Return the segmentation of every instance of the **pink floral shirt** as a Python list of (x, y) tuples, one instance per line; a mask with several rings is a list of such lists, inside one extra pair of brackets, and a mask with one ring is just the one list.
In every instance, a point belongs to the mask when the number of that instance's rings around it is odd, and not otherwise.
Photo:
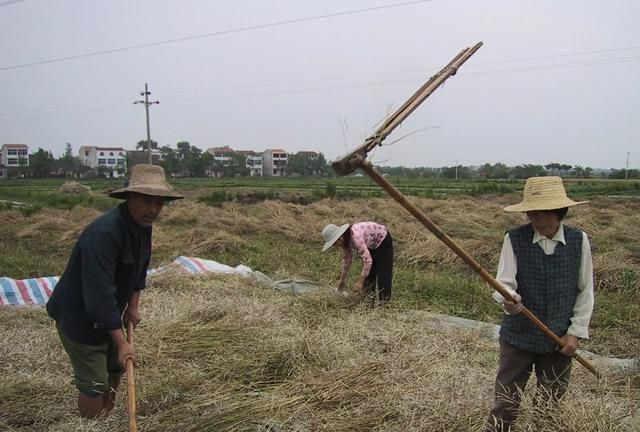
[(369, 221), (352, 224), (350, 228), (351, 232), (350, 248), (346, 249), (343, 258), (343, 263), (342, 274), (347, 275), (352, 262), (352, 249), (356, 250), (362, 259), (363, 263), (361, 276), (365, 277), (368, 276), (372, 265), (372, 259), (369, 250), (373, 250), (379, 247), (387, 234), (387, 229), (384, 225)]

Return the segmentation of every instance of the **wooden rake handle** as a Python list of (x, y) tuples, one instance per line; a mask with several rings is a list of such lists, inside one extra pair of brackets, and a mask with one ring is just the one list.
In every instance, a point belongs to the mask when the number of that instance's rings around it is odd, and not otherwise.
[[(508, 290), (507, 290), (495, 279), (474, 259), (458, 245), (420, 210), (408, 201), (404, 195), (381, 175), (376, 171), (370, 161), (363, 159), (360, 162), (360, 166), (367, 174), (367, 175), (379, 185), (401, 205), (407, 210), (441, 241), (444, 243), (452, 250), (489, 284), (504, 297), (516, 301)], [(563, 349), (566, 344), (529, 310), (523, 306), (522, 314), (527, 318), (543, 332), (547, 336)], [(600, 373), (585, 359), (576, 353), (572, 356), (599, 379), (601, 377)]]
[[(128, 417), (129, 423), (129, 432), (137, 432), (136, 413), (136, 399), (135, 390), (136, 392), (134, 373), (134, 364), (133, 359), (129, 358), (126, 365), (127, 375)], [(127, 340), (129, 344), (133, 346), (134, 340), (134, 327), (133, 323), (130, 319), (127, 323)]]

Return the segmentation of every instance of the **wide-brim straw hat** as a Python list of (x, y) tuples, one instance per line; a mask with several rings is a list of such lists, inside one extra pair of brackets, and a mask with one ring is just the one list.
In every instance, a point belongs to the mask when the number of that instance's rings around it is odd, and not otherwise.
[(508, 206), (503, 209), (508, 212), (523, 212), (539, 210), (551, 210), (560, 209), (588, 202), (584, 201), (577, 202), (568, 198), (561, 178), (557, 176), (549, 176), (547, 177), (532, 177), (526, 180), (523, 195), (523, 200), (521, 203)]
[(147, 164), (137, 164), (132, 169), (130, 179), (127, 187), (115, 190), (109, 193), (109, 196), (120, 199), (126, 199), (129, 192), (134, 192), (151, 196), (161, 197), (167, 200), (174, 200), (183, 198), (183, 196), (172, 188), (166, 181), (164, 169), (160, 166)]
[(346, 231), (349, 227), (348, 223), (339, 226), (332, 224), (327, 224), (322, 231), (322, 236), (325, 241), (325, 243), (322, 250), (323, 252), (330, 248)]

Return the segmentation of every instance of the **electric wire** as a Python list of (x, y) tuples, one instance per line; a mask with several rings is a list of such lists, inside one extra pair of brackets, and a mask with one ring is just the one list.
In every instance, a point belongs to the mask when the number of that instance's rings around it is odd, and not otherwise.
[[(260, 85), (237, 86), (219, 89), (216, 94), (182, 97), (166, 97), (167, 95), (187, 92), (157, 92), (164, 102), (179, 103), (194, 103), (220, 99), (246, 98), (272, 96), (282, 96), (353, 89), (368, 88), (418, 82), (424, 81), (424, 76), (412, 78), (403, 78), (352, 83), (273, 90), (223, 93), (228, 90), (247, 88), (255, 88)], [(630, 63), (640, 61), (640, 56), (617, 57), (619, 58), (586, 60), (575, 62), (535, 65), (512, 68), (508, 68), (480, 71), (462, 71), (457, 74), (457, 79), (492, 76), (504, 74), (525, 73), (597, 66)], [(73, 105), (42, 108), (33, 109), (11, 114), (0, 113), (0, 121), (6, 121), (23, 117), (28, 114), (46, 113), (46, 111), (66, 110), (71, 113), (79, 110), (83, 110), (82, 105), (88, 103), (103, 104), (114, 107), (119, 106), (119, 98), (99, 101), (83, 102)], [(321, 82), (325, 80), (305, 80), (301, 81), (284, 82), (280, 85)], [(104, 109), (105, 107), (89, 106), (86, 110)], [(485, 65), (503, 63), (511, 60), (506, 60), (493, 63), (485, 63)], [(78, 106), (78, 110), (70, 110), (73, 106)], [(129, 102), (121, 100), (123, 106)], [(378, 74), (369, 74), (366, 76), (375, 76)], [(274, 86), (274, 84), (268, 84), (264, 86)], [(387, 75), (393, 72), (389, 72), (382, 75)], [(200, 93), (206, 92), (201, 89)]]
[(176, 43), (230, 34), (299, 23), (319, 20), (336, 17), (363, 13), (412, 5), (429, 2), (434, 0), (414, 0), (401, 3), (396, 3), (373, 7), (345, 11), (299, 18), (249, 26), (226, 30), (217, 31), (208, 33), (183, 37), (116, 48), (97, 51), (81, 54), (55, 58), (8, 66), (0, 67), (0, 71), (12, 70), (78, 59), (132, 50)]

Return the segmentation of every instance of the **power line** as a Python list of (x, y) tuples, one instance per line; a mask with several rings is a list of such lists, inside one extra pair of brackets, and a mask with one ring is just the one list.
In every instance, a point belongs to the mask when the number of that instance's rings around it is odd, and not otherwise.
[(462, 72), (460, 76), (483, 75), (495, 75), (504, 73), (523, 72), (527, 72), (562, 69), (585, 67), (610, 64), (625, 63), (640, 61), (640, 56), (634, 56), (630, 57), (621, 57), (612, 59), (592, 60), (587, 60), (578, 62), (530, 66), (521, 67), (519, 68), (501, 69), (490, 71)]
[[(439, 67), (432, 67), (366, 74), (355, 74), (316, 79), (285, 81), (259, 84), (254, 84), (231, 86), (220, 88), (202, 88), (184, 91), (163, 92), (164, 95), (195, 93), (200, 93), (210, 91), (219, 91), (267, 87), (276, 87), (280, 86), (318, 83), (351, 79), (371, 78), (384, 76), (427, 72), (439, 70)], [(467, 67), (488, 66), (537, 59), (548, 59), (597, 53), (622, 51), (640, 49), (640, 45), (636, 47), (617, 48), (587, 51), (523, 58), (508, 59), (481, 63), (472, 63)], [(468, 72), (460, 73), (466, 75), (499, 73), (523, 71), (526, 72), (525, 68), (531, 68), (531, 70), (538, 70), (536, 68), (562, 68), (562, 66), (584, 63), (585, 66), (595, 62), (617, 63), (622, 59), (633, 59), (631, 61), (635, 61), (638, 57), (622, 57), (618, 58), (595, 60), (586, 60), (576, 63), (562, 63), (554, 65), (550, 65), (534, 66), (536, 65), (525, 66), (519, 69), (504, 69), (493, 71), (484, 71)]]
[[(290, 89), (241, 92), (228, 94), (206, 95), (195, 97), (180, 97), (164, 99), (169, 102), (186, 102), (203, 101), (215, 99), (270, 96), (279, 96), (328, 91), (363, 88), (420, 82), (425, 77), (416, 77), (371, 81), (367, 82), (296, 88)], [(514, 73), (523, 73), (574, 68), (579, 68), (622, 63), (636, 62), (640, 61), (640, 55), (630, 57), (621, 57), (604, 60), (587, 60), (576, 62), (526, 66), (518, 68), (511, 68), (483, 71), (459, 72), (458, 77), (480, 77)], [(43, 115), (51, 114), (42, 111), (63, 110), (68, 110), (68, 113), (108, 108), (110, 106), (120, 106), (114, 98), (109, 100), (89, 101), (85, 103), (108, 104), (104, 107), (82, 107), (81, 103), (65, 106), (42, 108), (24, 111), (13, 115), (0, 113), (0, 120), (6, 121), (18, 118), (26, 114), (42, 112)], [(305, 84), (365, 77), (372, 77), (397, 73), (407, 73), (408, 71), (390, 72), (378, 74), (354, 75), (324, 79), (291, 81), (278, 83), (249, 85), (215, 89), (217, 91), (249, 89), (259, 87), (267, 87)], [(431, 69), (419, 69), (411, 72), (424, 72)], [(164, 95), (188, 92), (163, 92)], [(495, 62), (495, 64), (509, 62), (509, 60)], [(72, 109), (77, 105), (78, 109)]]
[(261, 29), (304, 22), (320, 20), (334, 17), (350, 15), (380, 10), (408, 6), (433, 1), (431, 0), (416, 0), (405, 2), (379, 6), (332, 13), (275, 22), (226, 30), (154, 42), (147, 43), (112, 49), (98, 51), (82, 54), (51, 59), (9, 66), (0, 67), (0, 71), (12, 70), (34, 66), (72, 60), (89, 57), (125, 51), (156, 46), (212, 37)]
[(548, 55), (527, 57), (516, 58), (498, 61), (488, 62), (479, 62), (473, 64), (477, 66), (489, 64), (494, 64), (514, 62), (547, 59), (565, 57), (585, 55), (598, 54), (610, 52), (633, 50), (640, 49), (640, 46), (631, 46), (633, 47), (614, 48), (595, 50), (572, 52), (574, 53), (568, 53)]
[(6, 6), (10, 6), (9, 5), (25, 1), (23, 0), (6, 0), (8, 1), (0, 2), (0, 7)]
[[(246, 97), (276, 95), (283, 95), (304, 93), (322, 91), (361, 88), (365, 88), (375, 86), (389, 85), (401, 83), (412, 83), (422, 81), (424, 77), (372, 81), (364, 83), (346, 84), (300, 88), (296, 89), (255, 92), (238, 93), (232, 94), (195, 97), (173, 98), (166, 100), (174, 102), (200, 100), (204, 100), (233, 97)], [(505, 69), (500, 69), (488, 71), (465, 72), (461, 72), (457, 75), (461, 77), (472, 76), (488, 76), (509, 73), (534, 72), (539, 71), (586, 67), (620, 63), (636, 62), (640, 60), (640, 56), (635, 57), (628, 57), (606, 60), (597, 60), (559, 64), (554, 64)]]
[[(422, 73), (436, 70), (436, 67), (365, 74), (355, 74), (314, 79), (285, 81), (269, 83), (232, 86), (217, 88), (209, 88), (181, 91), (161, 92), (164, 96), (217, 91), (240, 90), (258, 88), (300, 85), (353, 79), (372, 78), (384, 76), (414, 73)], [(619, 57), (610, 59), (594, 60), (585, 60), (581, 62), (525, 66), (520, 68), (500, 69), (485, 71), (476, 71), (460, 72), (460, 76), (488, 76), (509, 73), (529, 72), (591, 66), (606, 64), (624, 63), (638, 61), (640, 57)], [(21, 111), (17, 114), (0, 113), (0, 117), (13, 118), (17, 115), (29, 114), (55, 110), (67, 110), (78, 107), (75, 111), (82, 111), (95, 108), (101, 109), (113, 106), (120, 106), (124, 98), (105, 99), (85, 101), (73, 104), (44, 107)], [(335, 86), (315, 87), (310, 87), (306, 89), (282, 90), (271, 92), (260, 92), (236, 94), (227, 96), (238, 96), (294, 94), (306, 91), (358, 88), (416, 81), (420, 78), (405, 78), (400, 79), (381, 81), (371, 81), (367, 83), (345, 84)], [(540, 56), (534, 58), (553, 58), (582, 55), (590, 53), (613, 52), (640, 48), (640, 47), (630, 47), (628, 48), (617, 48), (561, 54)], [(482, 63), (484, 66), (528, 60), (532, 58), (508, 59)], [(171, 101), (197, 100), (202, 98), (172, 98)], [(87, 107), (88, 104), (108, 104), (101, 107)], [(468, 65), (471, 67), (481, 65), (478, 63)]]

